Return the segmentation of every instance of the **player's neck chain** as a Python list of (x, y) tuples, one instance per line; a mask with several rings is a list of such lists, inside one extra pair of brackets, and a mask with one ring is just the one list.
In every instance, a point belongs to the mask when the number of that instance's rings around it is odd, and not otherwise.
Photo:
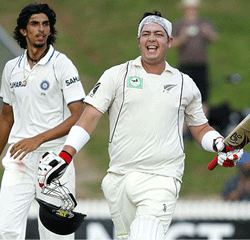
[(31, 60), (34, 64), (38, 64), (36, 63), (38, 62), (45, 56), (49, 49), (49, 45), (48, 45), (44, 52), (43, 52), (39, 58), (35, 59), (31, 58), (29, 55), (28, 49), (27, 52), (27, 56), (28, 60)]

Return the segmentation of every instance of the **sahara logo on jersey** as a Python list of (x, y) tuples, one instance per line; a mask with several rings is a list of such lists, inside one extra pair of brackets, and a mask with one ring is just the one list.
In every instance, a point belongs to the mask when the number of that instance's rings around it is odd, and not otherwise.
[(71, 79), (64, 81), (66, 82), (66, 86), (68, 86), (72, 84), (80, 81), (81, 80), (77, 77), (72, 77), (74, 78), (69, 78)]
[(143, 81), (144, 80), (138, 77), (134, 76), (133, 77), (129, 77), (128, 82), (128, 87), (137, 88), (138, 88), (142, 89)]
[(40, 86), (43, 90), (47, 90), (49, 87), (49, 82), (45, 80), (40, 84)]
[(25, 87), (27, 85), (27, 81), (25, 80), (23, 81), (11, 82), (10, 85), (11, 90), (13, 88)]

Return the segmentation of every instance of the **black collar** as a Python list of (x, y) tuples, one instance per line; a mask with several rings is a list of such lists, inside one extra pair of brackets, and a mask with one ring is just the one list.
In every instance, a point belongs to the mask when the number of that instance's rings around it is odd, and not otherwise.
[(43, 52), (39, 58), (35, 59), (31, 58), (29, 55), (28, 48), (27, 51), (27, 58), (33, 62), (34, 64), (38, 64), (36, 63), (42, 59), (40, 58), (43, 58), (45, 56), (49, 49), (49, 45), (48, 45), (44, 52)]

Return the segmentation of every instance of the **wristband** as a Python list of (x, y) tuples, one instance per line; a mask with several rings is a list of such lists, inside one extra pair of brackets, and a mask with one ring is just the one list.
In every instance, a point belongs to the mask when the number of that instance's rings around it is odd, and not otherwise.
[(59, 157), (60, 157), (65, 160), (68, 165), (69, 165), (72, 159), (72, 156), (67, 152), (63, 150), (59, 153)]
[(90, 136), (85, 129), (77, 125), (74, 125), (71, 129), (66, 140), (64, 144), (64, 146), (67, 145), (71, 146), (76, 149), (76, 153), (79, 152), (82, 147), (87, 143), (90, 138)]
[(201, 144), (204, 150), (205, 149), (206, 151), (215, 152), (215, 150), (213, 148), (214, 139), (219, 138), (217, 137), (222, 137), (219, 132), (218, 132), (214, 130), (210, 131), (207, 131), (209, 132), (205, 133), (202, 139)]

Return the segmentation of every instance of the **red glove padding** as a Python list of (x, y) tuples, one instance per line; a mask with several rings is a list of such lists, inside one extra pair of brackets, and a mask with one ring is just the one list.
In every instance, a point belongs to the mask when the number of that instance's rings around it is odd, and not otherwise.
[(229, 151), (225, 153), (223, 152), (218, 153), (218, 164), (225, 167), (234, 167), (239, 161), (243, 154), (244, 153), (242, 149), (234, 149), (236, 150)]
[(38, 167), (38, 178), (39, 186), (41, 187), (49, 185), (53, 180), (57, 180), (58, 179), (63, 175), (72, 159), (71, 155), (65, 151), (61, 151), (59, 155), (51, 151), (49, 151), (44, 154), (39, 162)]
[(224, 138), (220, 137), (216, 139), (215, 138), (213, 149), (218, 152), (218, 164), (225, 167), (234, 167), (238, 162), (242, 156), (243, 154), (243, 150), (241, 149), (235, 149), (231, 147), (224, 144)]

